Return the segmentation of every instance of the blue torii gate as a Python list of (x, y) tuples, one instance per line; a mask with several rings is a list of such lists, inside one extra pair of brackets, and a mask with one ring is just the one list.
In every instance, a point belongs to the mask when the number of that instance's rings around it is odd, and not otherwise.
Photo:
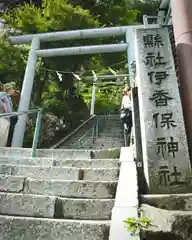
[[(14, 45), (21, 44), (27, 44), (31, 43), (28, 60), (27, 64), (21, 92), (21, 96), (18, 111), (28, 111), (34, 79), (36, 67), (37, 57), (53, 57), (60, 56), (79, 55), (88, 54), (105, 53), (120, 52), (127, 51), (128, 55), (128, 64), (129, 72), (131, 72), (131, 64), (134, 59), (134, 30), (140, 28), (144, 28), (144, 25), (136, 25), (134, 26), (111, 27), (109, 28), (99, 28), (83, 30), (78, 30), (58, 32), (46, 33), (35, 34), (18, 36), (10, 36), (9, 38), (10, 42)], [(87, 39), (105, 37), (119, 36), (123, 36), (123, 34), (126, 38), (126, 43), (112, 44), (105, 45), (85, 46), (64, 48), (48, 49), (40, 49), (40, 42), (47, 42), (64, 40), (83, 39)], [(22, 147), (27, 117), (22, 115), (19, 119), (15, 129), (12, 144), (13, 147)], [(133, 84), (133, 79), (130, 74), (130, 83)], [(159, 27), (156, 25), (150, 25), (151, 28)]]

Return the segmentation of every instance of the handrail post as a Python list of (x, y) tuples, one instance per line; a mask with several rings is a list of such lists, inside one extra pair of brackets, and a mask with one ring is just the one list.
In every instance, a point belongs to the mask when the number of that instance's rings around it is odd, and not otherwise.
[(94, 143), (95, 135), (94, 137), (95, 133), (95, 127), (93, 127), (92, 130), (92, 143)]
[(99, 134), (99, 124), (97, 122), (96, 127), (96, 138), (98, 138)]
[(32, 157), (36, 157), (36, 151), (38, 143), (38, 141), (40, 133), (41, 122), (42, 116), (42, 108), (38, 113), (36, 123), (35, 131), (33, 139), (32, 150)]

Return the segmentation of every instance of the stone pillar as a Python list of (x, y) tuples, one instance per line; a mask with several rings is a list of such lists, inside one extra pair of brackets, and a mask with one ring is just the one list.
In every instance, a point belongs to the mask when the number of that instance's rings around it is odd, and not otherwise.
[(140, 195), (142, 192), (142, 194), (146, 193), (147, 189), (146, 188), (146, 182), (143, 169), (143, 158), (142, 143), (141, 136), (140, 117), (139, 108), (138, 91), (137, 87), (133, 87), (135, 88), (132, 88), (132, 109), (133, 123), (133, 127), (134, 143), (134, 152), (137, 169), (138, 179), (139, 191)]
[(186, 130), (189, 147), (189, 151), (191, 160), (192, 160), (192, 96), (191, 92), (192, 86), (192, 13), (191, 15), (192, 9), (192, 0), (171, 0), (172, 15), (172, 19), (174, 30), (175, 39), (177, 54), (179, 72), (179, 76), (181, 91), (181, 95), (183, 106), (183, 110)]
[(145, 176), (150, 193), (171, 193), (192, 192), (190, 179), (191, 175), (190, 169), (191, 169), (183, 117), (183, 116), (175, 70), (168, 30), (167, 28), (159, 28), (157, 29), (140, 29), (136, 30), (136, 64), (138, 79), (137, 81), (139, 98), (140, 118), (142, 141), (144, 170)]

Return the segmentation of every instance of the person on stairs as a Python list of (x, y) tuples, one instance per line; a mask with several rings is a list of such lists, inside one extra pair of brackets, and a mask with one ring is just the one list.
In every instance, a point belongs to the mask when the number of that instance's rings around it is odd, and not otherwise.
[(132, 121), (132, 111), (131, 94), (131, 89), (128, 87), (127, 87), (123, 89), (123, 95), (121, 107), (121, 115), (120, 117), (122, 122), (125, 127), (125, 129), (127, 136), (127, 146), (130, 146), (131, 137)]
[[(0, 94), (0, 99), (1, 101), (4, 105), (4, 113), (9, 113), (13, 112), (13, 103), (16, 104), (18, 103), (19, 99), (19, 92), (15, 90), (15, 84), (16, 83), (12, 82), (3, 85), (3, 90)], [(8, 118), (6, 119), (8, 119), (10, 123), (8, 136), (7, 141), (6, 147), (11, 147), (13, 134), (14, 133), (14, 129), (16, 124), (18, 120), (18, 116), (13, 115)]]
[[(10, 124), (9, 119), (5, 118), (7, 117), (1, 116), (0, 117), (0, 147), (6, 147), (7, 143), (8, 136)], [(5, 114), (6, 112), (6, 105), (3, 100), (4, 98), (4, 94), (2, 86), (0, 88), (0, 114)]]

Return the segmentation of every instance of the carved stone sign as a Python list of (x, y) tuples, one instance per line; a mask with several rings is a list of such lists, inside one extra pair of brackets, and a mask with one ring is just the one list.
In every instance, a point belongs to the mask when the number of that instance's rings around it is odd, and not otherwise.
[(190, 179), (190, 163), (182, 110), (175, 71), (174, 64), (168, 32), (167, 28), (160, 28), (156, 29), (136, 29), (136, 62), (138, 82), (138, 87), (140, 111), (140, 116), (143, 152), (144, 170), (150, 193), (162, 193), (187, 192), (192, 191)]

